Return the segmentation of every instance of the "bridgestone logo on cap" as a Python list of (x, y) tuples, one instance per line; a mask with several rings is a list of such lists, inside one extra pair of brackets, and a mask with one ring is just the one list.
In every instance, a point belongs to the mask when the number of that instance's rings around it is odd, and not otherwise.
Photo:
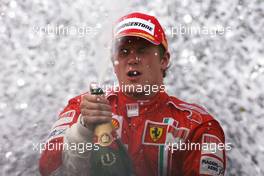
[(154, 34), (155, 29), (155, 25), (149, 21), (138, 18), (128, 18), (130, 19), (126, 19), (117, 24), (114, 31), (115, 31), (115, 35), (116, 35), (125, 30), (132, 29), (137, 29), (142, 30), (148, 33), (153, 36)]

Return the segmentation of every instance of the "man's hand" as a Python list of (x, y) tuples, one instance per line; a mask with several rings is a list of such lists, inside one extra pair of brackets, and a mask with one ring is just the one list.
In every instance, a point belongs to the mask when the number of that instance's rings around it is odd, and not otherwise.
[(112, 113), (111, 109), (112, 109), (109, 102), (104, 96), (105, 95), (96, 95), (86, 94), (82, 96), (82, 98), (80, 106), (81, 113), (83, 120), (84, 125), (91, 130), (94, 130), (95, 126), (102, 123), (109, 122), (111, 121), (112, 117)]

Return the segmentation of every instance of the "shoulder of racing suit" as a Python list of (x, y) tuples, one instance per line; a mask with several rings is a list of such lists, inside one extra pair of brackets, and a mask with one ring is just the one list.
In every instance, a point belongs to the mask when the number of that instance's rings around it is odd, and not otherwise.
[(211, 121), (218, 123), (216, 119), (203, 107), (199, 106), (200, 105), (185, 102), (175, 97), (171, 96), (170, 96), (168, 101), (167, 104), (178, 110), (186, 113), (186, 121), (192, 123), (196, 124), (198, 126)]

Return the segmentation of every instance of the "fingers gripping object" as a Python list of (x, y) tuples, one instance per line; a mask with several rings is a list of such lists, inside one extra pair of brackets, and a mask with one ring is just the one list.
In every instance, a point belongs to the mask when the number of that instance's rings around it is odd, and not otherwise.
[[(131, 160), (124, 145), (123, 145), (121, 141), (118, 137), (111, 122), (103, 123), (97, 125), (94, 130), (94, 143), (97, 143), (99, 146), (99, 150), (95, 151), (96, 150), (92, 151), (91, 162), (91, 168), (92, 176), (124, 176), (124, 175), (128, 176), (133, 175), (132, 168)], [(94, 83), (90, 85), (90, 91), (92, 95), (104, 95), (103, 90), (96, 84)]]

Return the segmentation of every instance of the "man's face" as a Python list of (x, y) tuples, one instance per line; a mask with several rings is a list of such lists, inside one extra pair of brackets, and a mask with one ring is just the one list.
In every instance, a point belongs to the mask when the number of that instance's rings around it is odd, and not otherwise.
[(114, 59), (114, 68), (120, 85), (144, 86), (149, 85), (155, 85), (160, 86), (163, 82), (163, 72), (167, 67), (169, 61), (169, 57), (165, 57), (161, 55), (159, 47), (146, 40), (142, 38), (136, 37), (122, 37), (115, 42), (113, 57)]

